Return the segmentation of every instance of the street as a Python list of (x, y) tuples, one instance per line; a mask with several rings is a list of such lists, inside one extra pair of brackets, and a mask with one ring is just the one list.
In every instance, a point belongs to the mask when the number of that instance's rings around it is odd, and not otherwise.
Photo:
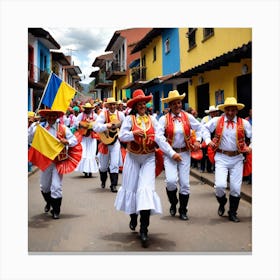
[[(150, 244), (148, 248), (142, 248), (138, 235), (139, 223), (134, 233), (128, 228), (129, 218), (125, 213), (116, 211), (113, 205), (116, 194), (111, 192), (108, 185), (108, 180), (105, 190), (100, 187), (99, 177), (95, 173), (93, 178), (84, 178), (82, 173), (74, 172), (63, 177), (63, 196), (60, 219), (53, 220), (50, 214), (43, 211), (45, 203), (39, 189), (39, 170), (29, 177), (28, 194), (29, 199), (28, 224), (28, 247), (29, 253), (66, 253), (117, 254), (131, 252), (145, 252), (190, 254), (195, 253), (242, 253), (251, 254), (252, 246), (252, 227), (251, 204), (241, 199), (238, 213), (241, 223), (230, 222), (227, 217), (227, 207), (224, 217), (218, 217), (217, 212), (218, 205), (211, 186), (202, 183), (197, 179), (190, 177), (191, 183), (191, 192), (188, 210), (189, 221), (183, 221), (178, 218), (178, 214), (174, 217), (169, 216), (169, 203), (165, 192), (164, 179), (164, 171), (156, 180), (156, 190), (161, 199), (163, 210), (163, 215), (151, 216), (149, 230)], [(121, 173), (119, 179), (119, 188), (121, 181)]]

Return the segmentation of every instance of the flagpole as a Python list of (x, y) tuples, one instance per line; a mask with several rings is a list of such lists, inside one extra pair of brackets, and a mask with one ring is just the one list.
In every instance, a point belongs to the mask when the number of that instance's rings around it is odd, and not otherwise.
[(49, 76), (45, 87), (41, 98), (38, 106), (36, 110), (35, 111), (36, 115), (37, 113), (37, 112), (39, 109), (41, 105), (43, 99), (46, 92), (46, 89), (49, 83), (51, 77), (53, 73), (52, 71), (51, 71)]

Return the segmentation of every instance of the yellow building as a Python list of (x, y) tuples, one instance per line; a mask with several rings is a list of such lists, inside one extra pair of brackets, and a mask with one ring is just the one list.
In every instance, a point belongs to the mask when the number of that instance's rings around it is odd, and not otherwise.
[(252, 58), (251, 50), (252, 40), (252, 28), (180, 28), (180, 59), (181, 77), (189, 79), (187, 92), (189, 106), (194, 107), (198, 112), (201, 118), (204, 114), (204, 110), (211, 105), (217, 105), (223, 102), (226, 97), (233, 96), (237, 98), (238, 102), (244, 103), (246, 107), (240, 113), (241, 116), (246, 116), (252, 105)]

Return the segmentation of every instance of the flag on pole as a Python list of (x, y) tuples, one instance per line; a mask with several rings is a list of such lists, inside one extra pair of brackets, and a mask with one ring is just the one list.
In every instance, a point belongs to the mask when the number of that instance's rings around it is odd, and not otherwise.
[(46, 86), (43, 98), (42, 103), (48, 107), (53, 110), (59, 110), (65, 112), (66, 112), (68, 107), (76, 92), (76, 90), (68, 84), (60, 79), (56, 74), (52, 73), (51, 72), (51, 77), (50, 77)]
[(62, 150), (64, 146), (58, 139), (51, 134), (44, 128), (40, 125), (38, 125), (34, 134), (34, 137), (31, 146), (28, 151), (28, 161), (31, 162), (43, 171), (49, 166), (56, 157)]

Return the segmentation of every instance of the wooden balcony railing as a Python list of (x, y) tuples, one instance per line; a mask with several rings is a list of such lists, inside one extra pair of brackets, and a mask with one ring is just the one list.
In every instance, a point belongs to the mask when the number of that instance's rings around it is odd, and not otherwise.
[(145, 81), (146, 79), (146, 67), (135, 67), (131, 69), (132, 82), (135, 82), (141, 80), (141, 81)]
[(28, 63), (28, 77), (29, 81), (31, 81), (35, 83), (39, 83), (45, 85), (47, 82), (49, 76), (49, 72), (50, 72), (48, 69), (44, 70), (42, 70), (38, 67), (35, 65), (31, 63)]

